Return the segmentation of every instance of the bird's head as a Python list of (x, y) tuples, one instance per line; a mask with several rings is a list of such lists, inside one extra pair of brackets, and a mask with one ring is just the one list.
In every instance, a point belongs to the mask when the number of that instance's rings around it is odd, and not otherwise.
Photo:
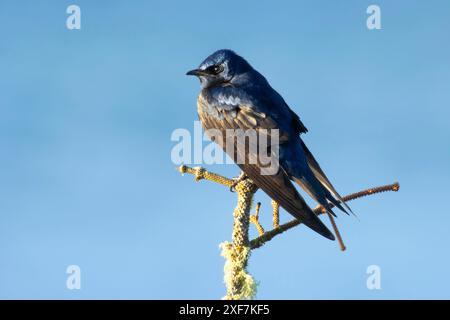
[(199, 78), (203, 88), (225, 85), (232, 82), (237, 77), (247, 72), (252, 69), (248, 62), (243, 58), (232, 51), (227, 49), (223, 49), (215, 52), (209, 56), (202, 62), (198, 68), (187, 72), (187, 75), (193, 75)]

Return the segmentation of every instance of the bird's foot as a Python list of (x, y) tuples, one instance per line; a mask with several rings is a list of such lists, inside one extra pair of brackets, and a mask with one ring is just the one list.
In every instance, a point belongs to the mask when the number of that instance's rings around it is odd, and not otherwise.
[(230, 187), (230, 192), (235, 192), (235, 187), (241, 182), (249, 178), (246, 174), (242, 171), (240, 175), (238, 177), (234, 178), (233, 179), (234, 182), (233, 183)]

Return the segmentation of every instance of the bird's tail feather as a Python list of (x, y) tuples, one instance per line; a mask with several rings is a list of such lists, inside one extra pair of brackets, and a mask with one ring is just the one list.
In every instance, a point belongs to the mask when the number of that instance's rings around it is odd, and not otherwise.
[[(349, 210), (355, 217), (356, 215), (346, 203), (340, 195), (333, 186), (325, 174), (316, 160), (303, 141), (301, 141), (302, 147), (305, 153), (307, 160), (307, 162), (312, 172), (316, 178), (321, 184), (330, 193), (331, 197), (327, 198), (331, 202), (338, 208), (347, 214)], [(343, 207), (343, 206), (347, 209), (346, 211)]]
[(325, 210), (331, 214), (335, 217), (337, 217), (335, 213), (332, 210), (330, 206), (328, 201), (332, 202), (337, 207), (345, 211), (342, 207), (339, 202), (334, 199), (328, 191), (328, 190), (324, 188), (316, 178), (311, 174), (307, 174), (306, 173), (307, 177), (301, 177), (303, 178), (292, 177), (295, 182), (306, 192), (308, 193), (308, 195), (325, 208)]

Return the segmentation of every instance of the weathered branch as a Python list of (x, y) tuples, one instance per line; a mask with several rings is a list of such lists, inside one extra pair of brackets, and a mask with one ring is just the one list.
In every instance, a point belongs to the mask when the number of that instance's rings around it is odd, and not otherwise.
[[(272, 200), (273, 216), (273, 223), (274, 229), (266, 232), (259, 221), (260, 202), (257, 205), (254, 215), (249, 214), (252, 206), (253, 197), (258, 188), (249, 178), (238, 183), (236, 179), (230, 179), (214, 173), (211, 173), (200, 167), (191, 168), (186, 166), (180, 166), (179, 170), (182, 174), (187, 173), (194, 175), (196, 182), (205, 179), (229, 187), (234, 186), (238, 197), (237, 205), (233, 213), (234, 221), (233, 225), (232, 242), (225, 242), (221, 244), (222, 254), (226, 260), (224, 271), (225, 274), (224, 279), (227, 289), (227, 295), (223, 298), (232, 300), (241, 299), (252, 299), (256, 293), (256, 283), (252, 277), (246, 270), (251, 250), (260, 247), (278, 235), (292, 228), (301, 224), (301, 221), (295, 219), (279, 226), (279, 204)], [(346, 202), (369, 195), (389, 191), (399, 191), (399, 186), (398, 182), (393, 184), (369, 189), (352, 194), (343, 198)], [(250, 222), (254, 223), (258, 231), (259, 236), (249, 242), (249, 226)], [(332, 217), (330, 216), (331, 223), (338, 239), (342, 250), (346, 249), (345, 248), (338, 230)], [(313, 211), (318, 215), (326, 212), (322, 206), (317, 206)]]
[(232, 237), (232, 244), (226, 242), (222, 244), (222, 255), (227, 259), (224, 269), (225, 274), (224, 278), (227, 289), (227, 294), (223, 299), (230, 300), (236, 300), (249, 299), (253, 298), (256, 293), (256, 284), (253, 278), (248, 274), (246, 270), (250, 253), (249, 236), (250, 210), (252, 205), (253, 197), (258, 187), (250, 180), (246, 179), (238, 183), (235, 187), (236, 192), (238, 196), (238, 202), (233, 214), (234, 219)]

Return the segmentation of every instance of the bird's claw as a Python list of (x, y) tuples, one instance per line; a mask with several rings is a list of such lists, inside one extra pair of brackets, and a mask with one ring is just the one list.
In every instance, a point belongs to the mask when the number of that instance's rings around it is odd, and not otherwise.
[(233, 178), (234, 182), (233, 183), (230, 187), (230, 192), (234, 192), (236, 191), (235, 189), (238, 184), (243, 181), (249, 178), (248, 177), (243, 171), (237, 178)]

